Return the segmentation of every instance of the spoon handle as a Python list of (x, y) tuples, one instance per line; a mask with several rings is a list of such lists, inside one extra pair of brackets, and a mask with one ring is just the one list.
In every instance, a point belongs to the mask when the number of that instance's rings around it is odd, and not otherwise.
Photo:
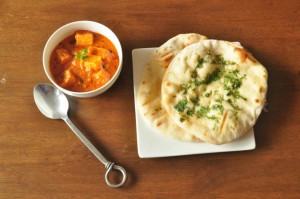
[(109, 162), (97, 149), (81, 132), (73, 123), (68, 117), (67, 118), (63, 118), (63, 119), (76, 135), (85, 145), (94, 155), (96, 158), (106, 166)]
[[(99, 160), (104, 164), (106, 169), (107, 169), (105, 176), (105, 180), (107, 184), (111, 187), (115, 188), (120, 187), (125, 184), (127, 178), (127, 174), (125, 169), (122, 167), (118, 165), (115, 165), (114, 163), (107, 160), (94, 146), (81, 132), (73, 123), (67, 116), (66, 118), (62, 118), (77, 136), (86, 146), (96, 157)], [(109, 179), (109, 175), (110, 173), (113, 169), (118, 171), (121, 172), (122, 176), (122, 180), (121, 182), (117, 184), (111, 183)]]

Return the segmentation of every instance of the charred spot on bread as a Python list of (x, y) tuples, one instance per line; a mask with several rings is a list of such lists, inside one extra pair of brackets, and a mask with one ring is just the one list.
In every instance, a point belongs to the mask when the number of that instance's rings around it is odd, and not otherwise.
[(264, 88), (262, 87), (260, 87), (259, 90), (260, 93), (263, 93), (264, 92)]
[(251, 62), (256, 63), (256, 60), (254, 58), (246, 49), (242, 48), (235, 48), (234, 51), (235, 52), (238, 54), (239, 58), (239, 60), (242, 62), (240, 63), (244, 63), (248, 58)]

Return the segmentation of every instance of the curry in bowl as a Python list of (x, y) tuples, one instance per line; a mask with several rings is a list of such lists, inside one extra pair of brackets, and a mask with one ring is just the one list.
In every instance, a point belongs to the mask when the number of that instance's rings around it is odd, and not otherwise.
[(85, 30), (80, 30), (62, 40), (53, 50), (50, 57), (50, 71), (56, 83), (63, 88), (71, 91), (80, 92), (92, 91), (105, 85), (115, 74), (119, 65), (120, 60), (116, 48), (110, 40), (101, 34)]

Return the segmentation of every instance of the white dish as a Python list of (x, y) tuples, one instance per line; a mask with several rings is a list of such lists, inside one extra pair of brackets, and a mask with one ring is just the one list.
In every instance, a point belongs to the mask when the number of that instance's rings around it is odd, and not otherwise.
[(222, 152), (242, 151), (255, 149), (256, 145), (255, 141), (254, 132), (252, 128), (246, 136), (227, 144), (219, 145), (214, 145), (202, 142), (198, 143), (184, 142), (169, 138), (161, 134), (154, 129), (147, 125), (142, 116), (137, 108), (137, 103), (136, 98), (138, 89), (141, 79), (145, 64), (148, 60), (150, 55), (156, 48), (142, 48), (138, 49), (134, 49), (132, 52), (133, 66), (133, 75), (135, 107), (136, 120), (137, 138), (138, 155), (142, 158), (167, 157), (172, 156), (180, 156), (185, 155), (200, 154)]
[[(63, 92), (71, 96), (79, 97), (80, 98), (84, 98), (93, 97), (102, 93), (109, 89), (114, 83), (118, 78), (122, 68), (123, 58), (122, 48), (119, 40), (115, 34), (107, 27), (97, 22), (91, 21), (76, 21), (67, 24), (63, 26), (58, 29), (51, 35), (46, 44), (44, 48), (43, 55), (43, 64), (44, 70), (49, 80), (58, 88)], [(68, 36), (72, 35), (79, 30), (87, 30), (98, 33), (102, 34), (106, 37), (113, 43), (117, 50), (120, 62), (118, 66), (117, 70), (111, 79), (105, 84), (101, 87), (91, 91), (81, 92), (76, 92), (65, 89), (58, 85), (55, 81), (51, 74), (50, 69), (49, 62), (51, 54), (56, 45)]]

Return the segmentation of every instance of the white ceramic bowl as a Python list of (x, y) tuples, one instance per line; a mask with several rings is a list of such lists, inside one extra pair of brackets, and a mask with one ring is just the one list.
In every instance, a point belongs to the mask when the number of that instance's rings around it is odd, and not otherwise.
[[(119, 40), (115, 34), (107, 27), (97, 22), (89, 21), (77, 21), (65, 25), (56, 30), (50, 37), (47, 42), (44, 48), (43, 55), (43, 66), (46, 74), (49, 79), (55, 86), (68, 95), (82, 98), (93, 97), (100, 94), (104, 92), (112, 86), (117, 79), (120, 73), (122, 68), (123, 58), (122, 48)], [(119, 65), (114, 75), (106, 84), (99, 88), (91, 91), (83, 92), (76, 92), (65, 89), (59, 86), (54, 80), (50, 71), (50, 56), (53, 50), (62, 40), (71, 35), (77, 30), (88, 30), (94, 32), (99, 33), (105, 36), (113, 43), (117, 50), (119, 58)]]

